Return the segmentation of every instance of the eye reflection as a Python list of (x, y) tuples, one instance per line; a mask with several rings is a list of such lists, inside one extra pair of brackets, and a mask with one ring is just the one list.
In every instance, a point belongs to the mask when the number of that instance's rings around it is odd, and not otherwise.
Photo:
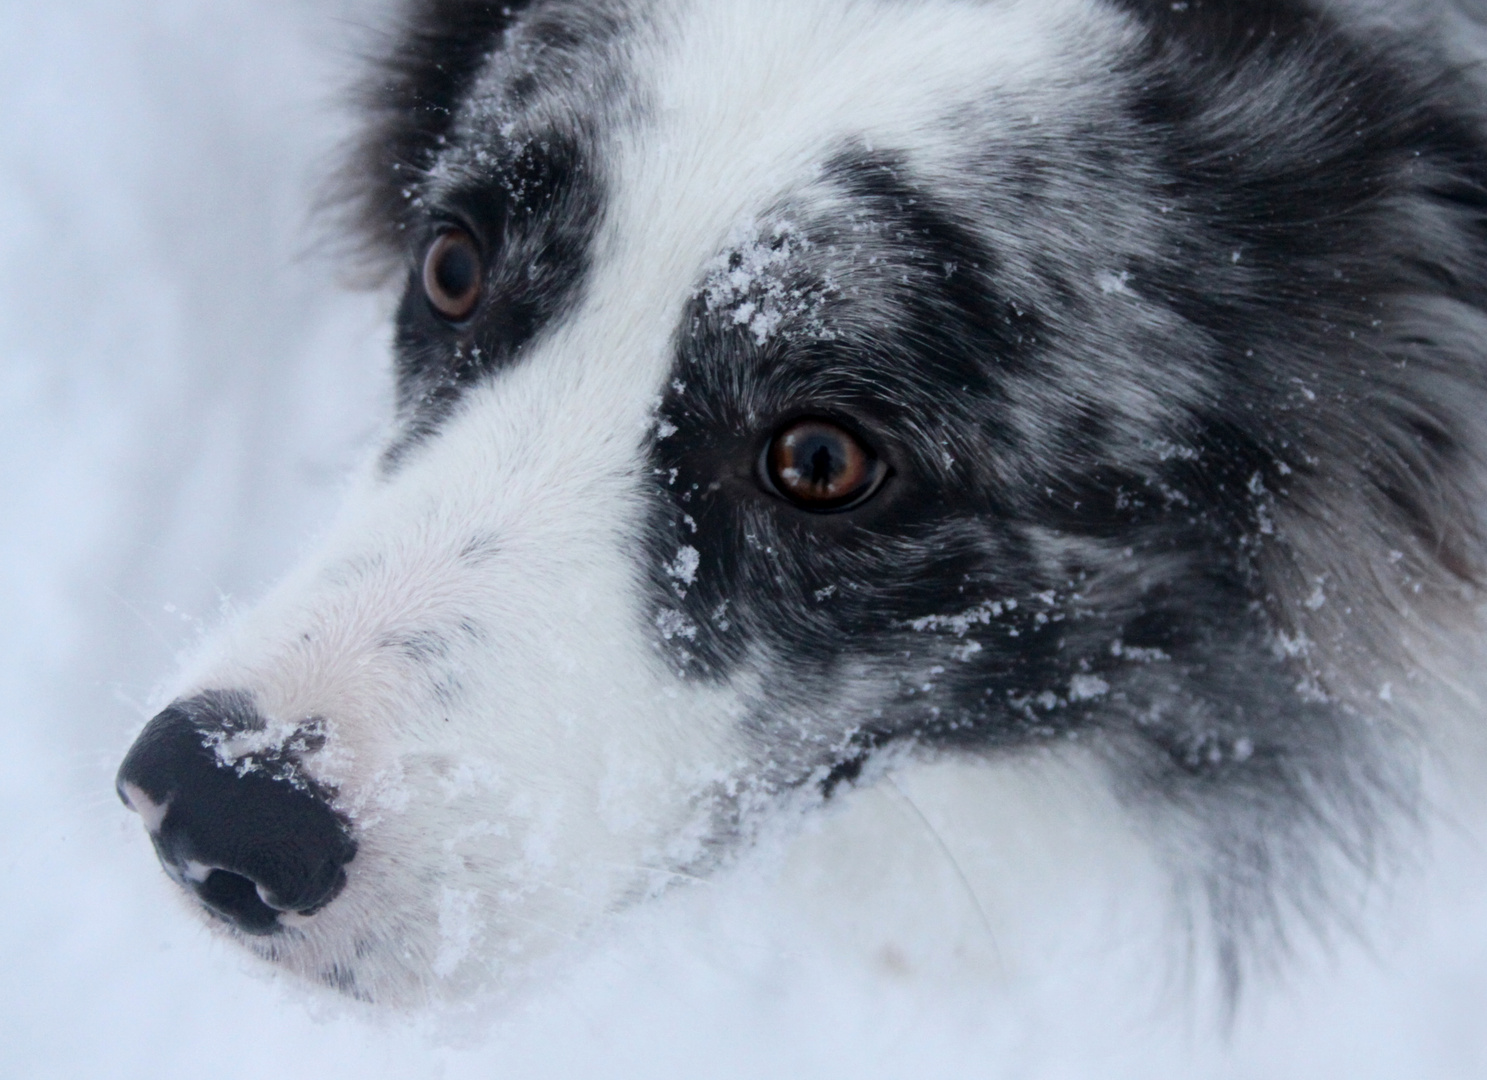
[(802, 509), (819, 512), (846, 509), (863, 501), (875, 492), (887, 474), (887, 466), (852, 433), (829, 420), (805, 419), (791, 423), (776, 434), (766, 449), (761, 463), (769, 486), (779, 494)]

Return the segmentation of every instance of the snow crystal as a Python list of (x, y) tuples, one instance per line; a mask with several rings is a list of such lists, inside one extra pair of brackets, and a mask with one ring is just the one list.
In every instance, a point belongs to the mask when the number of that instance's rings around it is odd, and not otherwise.
[(1157, 453), (1159, 460), (1166, 462), (1174, 459), (1186, 461), (1196, 460), (1199, 456), (1198, 450), (1192, 447), (1177, 444), (1165, 439), (1155, 439), (1149, 444)]
[(399, 815), (406, 811), (411, 802), (411, 795), (401, 761), (395, 763), (374, 773), (368, 782), (344, 808), (351, 820), (364, 829), (373, 827), (380, 822), (385, 814)]
[(690, 640), (696, 639), (697, 627), (685, 613), (674, 609), (663, 609), (656, 617), (655, 623), (665, 639), (669, 641), (677, 637), (681, 637)]
[(963, 663), (968, 662), (974, 655), (983, 651), (982, 645), (974, 640), (968, 640), (962, 645), (951, 651), (952, 658)]
[(439, 934), (439, 948), (433, 963), (434, 972), (442, 977), (450, 976), (469, 955), (483, 928), (483, 923), (475, 913), (480, 894), (476, 889), (459, 890), (446, 887), (442, 889), (438, 914)]
[(752, 335), (756, 345), (764, 345), (786, 321), (808, 313), (818, 295), (811, 290), (787, 286), (785, 270), (792, 257), (810, 245), (789, 223), (779, 223), (765, 235), (756, 223), (750, 222), (730, 235), (727, 250), (712, 265), (700, 291), (710, 311), (726, 314), (734, 324), (746, 328)]
[(1256, 505), (1256, 516), (1259, 530), (1262, 535), (1274, 535), (1275, 529), (1269, 506), (1269, 494), (1264, 482), (1262, 474), (1257, 470), (1250, 479), (1247, 486), (1250, 493), (1260, 500)]
[(213, 731), (204, 736), (204, 744), (212, 749), (219, 764), (225, 767), (236, 767), (240, 775), (255, 771), (260, 763), (254, 759), (260, 756), (282, 753), (286, 749), (303, 751), (308, 748), (307, 741), (311, 734), (319, 734), (310, 730), (313, 725), (306, 725), (296, 722), (273, 719), (257, 730), (237, 730)]
[(1104, 679), (1094, 675), (1076, 674), (1071, 678), (1069, 696), (1072, 701), (1083, 701), (1096, 699), (1108, 693), (1110, 686)]
[(1288, 657), (1293, 658), (1307, 655), (1310, 650), (1311, 643), (1304, 633), (1297, 634), (1294, 637), (1283, 632), (1277, 632), (1274, 647), (1275, 654), (1279, 657)]
[(1126, 645), (1122, 640), (1118, 639), (1111, 644), (1111, 654), (1117, 657), (1141, 663), (1147, 663), (1170, 660), (1170, 657), (1162, 649), (1155, 647), (1142, 647)]
[[(680, 548), (674, 560), (665, 567), (666, 573), (684, 586), (690, 586), (695, 580), (700, 561), (700, 554), (696, 548), (687, 545)], [(684, 595), (685, 589), (679, 589)]]
[(1016, 600), (986, 601), (958, 614), (952, 615), (930, 615), (910, 620), (908, 624), (914, 631), (948, 630), (962, 638), (973, 625), (989, 625), (993, 618), (1000, 617), (1004, 611), (1016, 610)]

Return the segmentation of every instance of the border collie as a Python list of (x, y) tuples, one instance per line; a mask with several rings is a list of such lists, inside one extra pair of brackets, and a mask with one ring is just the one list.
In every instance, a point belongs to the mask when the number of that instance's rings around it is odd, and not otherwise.
[[(121, 764), (117, 789), (146, 825), (162, 864), (214, 925), (273, 962), (363, 999), (408, 1003), (469, 992), (655, 892), (657, 880), (705, 875), (748, 846), (763, 821), (882, 782), (887, 763), (984, 762), (983, 782), (1052, 760), (1080, 761), (1120, 813), (1088, 826), (1142, 837), (1230, 995), (1303, 927), (1346, 922), (1356, 889), (1387, 869), (1425, 810), (1421, 770), (1473, 739), (1487, 533), (1487, 107), (1473, 68), (1479, 28), (1446, 0), (1382, 14), (1369, 4), (1255, 0), (412, 0), (369, 90), (366, 128), (346, 177), (356, 226), (375, 265), (406, 280), (396, 320), (397, 417), (337, 522), (295, 574), (210, 640)], [(988, 879), (1015, 890), (1016, 866)]]

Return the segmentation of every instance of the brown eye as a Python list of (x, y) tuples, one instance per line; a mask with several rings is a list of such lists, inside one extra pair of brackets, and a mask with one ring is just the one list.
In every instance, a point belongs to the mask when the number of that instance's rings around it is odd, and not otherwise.
[(853, 434), (829, 420), (808, 419), (794, 422), (777, 433), (765, 449), (761, 463), (770, 487), (802, 509), (820, 512), (845, 509), (862, 501), (875, 492), (887, 474), (887, 466)]
[(438, 314), (447, 320), (460, 321), (470, 316), (479, 301), (482, 279), (480, 252), (473, 239), (462, 230), (451, 229), (440, 234), (430, 245), (425, 253), (422, 270), (422, 284), (429, 303)]

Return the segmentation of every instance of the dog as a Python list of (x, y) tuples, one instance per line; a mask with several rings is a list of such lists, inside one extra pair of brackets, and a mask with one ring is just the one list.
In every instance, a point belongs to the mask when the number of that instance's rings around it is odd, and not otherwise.
[(1352, 887), (1383, 872), (1423, 816), (1422, 769), (1477, 740), (1487, 492), (1487, 109), (1473, 64), (1480, 35), (1470, 7), (1259, 0), (413, 0), (366, 93), (365, 128), (345, 175), (346, 203), (373, 268), (405, 282), (395, 324), (396, 417), (336, 524), (287, 581), (209, 640), (122, 762), (117, 791), (145, 823), (162, 865), (211, 924), (276, 964), (360, 999), (401, 1004), (460, 995), (655, 894), (658, 882), (712, 873), (782, 813), (822, 813), (899, 763), (996, 763), (983, 780), (1077, 758), (1173, 884), (1229, 999), (1303, 927), (1345, 921)]

